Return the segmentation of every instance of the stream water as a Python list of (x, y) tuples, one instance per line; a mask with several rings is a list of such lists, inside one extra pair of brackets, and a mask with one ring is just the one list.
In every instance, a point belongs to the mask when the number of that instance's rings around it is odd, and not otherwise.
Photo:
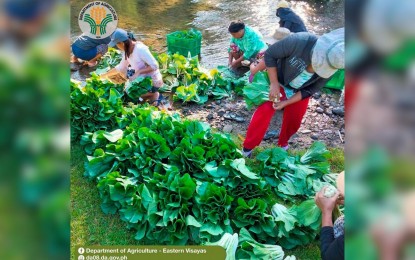
[[(230, 22), (234, 20), (241, 20), (259, 30), (265, 37), (272, 34), (278, 26), (278, 19), (275, 15), (277, 1), (272, 0), (156, 0), (105, 0), (116, 9), (119, 17), (119, 27), (125, 29), (134, 31), (138, 39), (159, 52), (166, 50), (166, 34), (174, 31), (192, 28), (200, 30), (203, 35), (201, 62), (204, 67), (211, 68), (227, 63), (227, 49), (230, 38), (227, 28)], [(310, 31), (319, 35), (334, 29), (344, 26), (344, 0), (334, 0), (329, 1), (291, 1), (292, 9), (304, 20), (307, 27)], [(84, 5), (90, 1), (71, 0), (71, 35), (73, 40), (81, 33), (77, 21), (77, 16)]]

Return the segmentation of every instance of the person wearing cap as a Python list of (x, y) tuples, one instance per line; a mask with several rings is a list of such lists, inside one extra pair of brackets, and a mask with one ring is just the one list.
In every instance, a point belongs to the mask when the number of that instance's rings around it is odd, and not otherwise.
[(326, 85), (331, 76), (339, 69), (344, 68), (344, 27), (323, 35), (319, 38), (313, 34), (305, 32), (292, 34), (280, 41), (270, 46), (266, 52), (264, 58), (270, 82), (270, 87), (269, 100), (258, 107), (254, 113), (248, 128), (245, 140), (243, 146), (244, 155), (249, 157), (253, 149), (260, 144), (276, 110), (284, 110), (281, 129), (279, 135), (278, 146), (288, 149), (288, 142), (291, 136), (297, 132), (301, 125), (302, 118), (306, 112), (309, 100), (312, 95)]
[(229, 56), (228, 66), (235, 69), (242, 66), (242, 61), (246, 60), (250, 60), (250, 73), (249, 82), (252, 82), (254, 76), (257, 72), (265, 69), (265, 63), (263, 59), (264, 54), (268, 47), (264, 41), (262, 35), (254, 29), (246, 25), (242, 22), (238, 21), (237, 22), (233, 22), (229, 25), (228, 30), (232, 37), (230, 42), (230, 46), (228, 50)]
[(128, 80), (132, 81), (138, 77), (151, 77), (153, 86), (149, 92), (140, 97), (145, 100), (150, 100), (150, 104), (159, 105), (163, 98), (158, 89), (164, 84), (157, 60), (153, 56), (148, 47), (144, 43), (135, 40), (133, 35), (121, 29), (117, 29), (112, 35), (109, 45), (111, 47), (115, 46), (119, 49), (123, 51), (122, 60), (114, 69), (127, 76)]
[(333, 225), (333, 212), (337, 205), (344, 205), (345, 192), (344, 191), (344, 171), (339, 174), (336, 183), (337, 188), (336, 192), (333, 196), (328, 198), (324, 195), (326, 187), (316, 194), (314, 199), (317, 205), (320, 209), (322, 213), (322, 226), (320, 234), (320, 239), (321, 243), (320, 247), (321, 255), (322, 260), (344, 259), (344, 215), (342, 215), (335, 220)]
[(71, 63), (79, 63), (79, 59), (84, 60), (89, 67), (93, 67), (97, 65), (99, 60), (108, 50), (108, 45), (111, 40), (111, 36), (104, 38), (100, 39), (96, 39), (89, 37), (84, 34), (82, 34), (75, 40), (71, 47), (73, 55), (71, 58)]
[(285, 28), (289, 30), (294, 33), (301, 32), (307, 32), (307, 30), (303, 20), (291, 9), (288, 2), (284, 1), (279, 1), (277, 5), (276, 16), (280, 18), (279, 22), (280, 28)]

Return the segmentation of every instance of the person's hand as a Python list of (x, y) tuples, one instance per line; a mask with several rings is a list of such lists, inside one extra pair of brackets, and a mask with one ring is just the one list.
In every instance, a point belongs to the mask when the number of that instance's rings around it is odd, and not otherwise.
[(235, 61), (231, 63), (231, 68), (236, 68), (238, 63), (239, 62)]
[(108, 71), (98, 76), (102, 79), (107, 78), (108, 76), (113, 74), (117, 72), (115, 68), (113, 68)]
[(273, 103), (273, 108), (276, 110), (280, 110), (284, 109), (287, 105), (287, 101), (281, 101), (279, 102)]
[(278, 101), (280, 100), (279, 86), (276, 84), (272, 84), (270, 85), (269, 100), (274, 102), (277, 97)]
[(340, 193), (337, 200), (337, 204), (342, 205), (344, 205), (344, 195)]
[(328, 198), (324, 196), (324, 194), (325, 190), (329, 187), (325, 187), (319, 191), (315, 196), (314, 201), (315, 199), (316, 204), (321, 210), (323, 214), (326, 213), (332, 213), (337, 203), (340, 194), (336, 189), (336, 193), (332, 197)]

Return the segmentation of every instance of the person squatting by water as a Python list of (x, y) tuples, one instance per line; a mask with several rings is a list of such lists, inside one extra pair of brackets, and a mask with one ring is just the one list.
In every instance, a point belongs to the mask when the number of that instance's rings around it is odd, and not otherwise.
[(289, 30), (289, 31), (293, 33), (302, 32), (307, 32), (307, 30), (303, 20), (291, 9), (289, 3), (285, 1), (279, 1), (277, 5), (276, 14), (276, 16), (280, 18), (279, 22), (280, 28), (285, 28)]
[(161, 104), (163, 97), (159, 92), (159, 88), (164, 84), (157, 60), (154, 58), (149, 49), (145, 44), (139, 41), (136, 41), (133, 35), (121, 29), (117, 29), (113, 34), (109, 46), (112, 47), (117, 46), (117, 48), (123, 51), (122, 60), (115, 68), (105, 74), (109, 74), (114, 70), (116, 70), (127, 76), (131, 82), (138, 77), (151, 77), (153, 86), (149, 92), (141, 96), (141, 100), (149, 100), (150, 104), (157, 106)]
[(264, 41), (262, 35), (256, 30), (240, 21), (232, 22), (227, 29), (232, 36), (228, 50), (229, 56), (228, 66), (233, 69), (238, 69), (236, 68), (243, 66), (242, 62), (246, 60), (250, 60), (250, 73), (249, 82), (252, 82), (254, 76), (257, 72), (265, 69), (264, 54), (268, 47)]

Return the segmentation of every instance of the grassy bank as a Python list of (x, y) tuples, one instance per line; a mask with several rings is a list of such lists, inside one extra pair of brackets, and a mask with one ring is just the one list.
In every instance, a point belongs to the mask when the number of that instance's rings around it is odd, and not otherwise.
[[(126, 223), (121, 220), (118, 215), (105, 215), (100, 208), (101, 201), (95, 183), (83, 177), (85, 155), (79, 145), (72, 147), (71, 154), (71, 259), (74, 259), (74, 249), (76, 246), (107, 245), (139, 245), (140, 243), (134, 239), (135, 232), (130, 232), (126, 227)], [(311, 244), (291, 250), (285, 250), (287, 255), (294, 255), (299, 259), (320, 259), (319, 243), (317, 241)], [(344, 159), (343, 150), (339, 149), (329, 149), (333, 155), (331, 160), (332, 172), (338, 172), (344, 169)], [(254, 160), (248, 160), (247, 164), (255, 170)], [(263, 148), (254, 151), (257, 153)], [(272, 197), (276, 201), (279, 199)]]

